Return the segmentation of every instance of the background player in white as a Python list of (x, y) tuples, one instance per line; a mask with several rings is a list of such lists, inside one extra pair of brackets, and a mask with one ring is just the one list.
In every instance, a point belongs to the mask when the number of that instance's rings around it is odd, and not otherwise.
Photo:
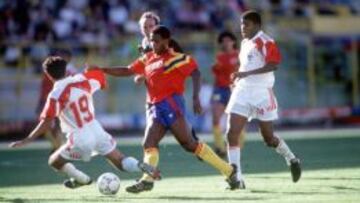
[(63, 145), (49, 157), (49, 165), (57, 171), (65, 173), (70, 179), (64, 181), (64, 185), (69, 188), (75, 188), (85, 185), (89, 185), (92, 181), (89, 176), (75, 167), (69, 160), (77, 160), (90, 161), (92, 153), (97, 153), (106, 157), (116, 168), (129, 172), (138, 172), (142, 171), (157, 179), (161, 178), (158, 170), (149, 165), (140, 162), (132, 157), (127, 157), (120, 152), (116, 147), (116, 142), (111, 135), (106, 132), (95, 118), (92, 94), (93, 95), (95, 91), (106, 86), (106, 82), (104, 74), (100, 70), (87, 71), (87, 72), (66, 77), (66, 68), (67, 62), (62, 58), (57, 56), (47, 57), (43, 64), (44, 71), (54, 83), (53, 89), (49, 94), (44, 108), (40, 116), (40, 121), (36, 127), (25, 139), (11, 143), (9, 147), (20, 147), (32, 141), (50, 128), (53, 120), (57, 117), (59, 118), (62, 131), (67, 134), (67, 142)]
[(246, 188), (241, 173), (240, 157), (239, 136), (248, 121), (254, 118), (259, 120), (259, 125), (261, 134), (266, 144), (270, 147), (275, 148), (276, 152), (283, 156), (290, 167), (293, 181), (296, 182), (300, 179), (301, 174), (300, 161), (291, 151), (283, 139), (274, 135), (272, 122), (278, 118), (277, 111), (277, 103), (276, 98), (272, 90), (274, 83), (274, 71), (276, 70), (281, 59), (280, 53), (273, 39), (266, 34), (261, 29), (261, 15), (254, 11), (247, 11), (242, 15), (241, 24), (241, 33), (243, 38), (239, 55), (240, 67), (238, 71), (232, 75), (235, 85), (229, 102), (226, 108), (226, 113), (229, 114), (227, 126), (228, 152), (228, 156), (229, 162), (236, 165), (238, 169), (238, 188)]

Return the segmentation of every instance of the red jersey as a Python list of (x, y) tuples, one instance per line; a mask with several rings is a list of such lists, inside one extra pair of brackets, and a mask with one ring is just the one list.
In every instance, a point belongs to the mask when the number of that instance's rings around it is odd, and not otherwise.
[(239, 63), (238, 56), (239, 52), (238, 51), (234, 51), (230, 53), (221, 52), (216, 55), (216, 60), (215, 64), (212, 69), (215, 79), (215, 86), (218, 87), (228, 87), (231, 83), (230, 75), (238, 69)]
[(197, 64), (195, 60), (190, 56), (182, 53), (172, 52), (168, 51), (162, 55), (158, 55), (151, 51), (142, 56), (132, 63), (129, 67), (134, 73), (144, 75), (146, 79), (146, 84), (148, 92), (148, 102), (153, 104), (161, 101), (170, 96), (174, 94), (183, 94), (185, 87), (185, 79), (197, 68)]

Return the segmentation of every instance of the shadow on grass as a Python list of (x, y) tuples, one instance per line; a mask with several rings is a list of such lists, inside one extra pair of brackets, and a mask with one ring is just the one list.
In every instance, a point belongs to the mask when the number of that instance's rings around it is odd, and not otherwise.
[(252, 197), (213, 197), (179, 196), (169, 196), (147, 197), (136, 196), (132, 197), (116, 197), (116, 196), (113, 198), (109, 198), (107, 197), (103, 198), (99, 197), (93, 198), (79, 199), (79, 200), (59, 198), (49, 198), (39, 199), (33, 198), (29, 199), (13, 198), (6, 198), (0, 197), (0, 202), (22, 203), (29, 202), (55, 202), (53, 201), (60, 202), (75, 202), (79, 201), (88, 202), (126, 202), (126, 200), (158, 200), (181, 201), (208, 201), (215, 202), (228, 201), (226, 202), (233, 201), (252, 201), (265, 200), (264, 198)]
[[(311, 170), (345, 168), (360, 167), (360, 137), (346, 137), (348, 138), (325, 139), (315, 139), (293, 140), (287, 142), (292, 149), (302, 160), (304, 172)], [(61, 183), (64, 177), (56, 173), (46, 165), (49, 151), (37, 149), (39, 150), (20, 150), (0, 151), (0, 187), (15, 186), (35, 185), (57, 183)], [(165, 181), (167, 177), (182, 177), (215, 175), (219, 173), (203, 162), (198, 161), (193, 155), (186, 152), (177, 144), (163, 144), (160, 150), (160, 167)], [(246, 174), (267, 173), (289, 171), (283, 159), (272, 150), (267, 147), (260, 141), (251, 141), (246, 143), (244, 150), (242, 150), (242, 162), (243, 172)], [(94, 179), (104, 172), (110, 171), (118, 173), (121, 179), (133, 179), (138, 178), (141, 174), (131, 174), (117, 171), (110, 166), (103, 157), (96, 157), (89, 163), (76, 162), (76, 165), (82, 170), (88, 173)], [(120, 146), (121, 150), (126, 154), (140, 158), (142, 157), (142, 151), (141, 146)], [(316, 179), (353, 179), (359, 180), (360, 176), (351, 178), (347, 177), (308, 177)], [(260, 178), (267, 178), (266, 175)]]

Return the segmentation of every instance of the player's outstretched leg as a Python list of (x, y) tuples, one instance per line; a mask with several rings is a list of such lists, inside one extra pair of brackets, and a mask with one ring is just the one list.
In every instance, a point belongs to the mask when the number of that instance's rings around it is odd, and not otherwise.
[(301, 175), (301, 168), (300, 159), (295, 156), (288, 146), (284, 140), (278, 137), (273, 134), (273, 129), (272, 122), (270, 121), (261, 121), (260, 123), (260, 127), (261, 133), (264, 139), (264, 140), (269, 147), (273, 147), (277, 153), (281, 155), (285, 160), (288, 166), (290, 166), (291, 176), (292, 174), (292, 182), (296, 182), (300, 179)]
[(80, 182), (73, 178), (68, 178), (70, 179), (67, 179), (63, 182), (64, 186), (70, 189), (74, 189), (78, 188), (82, 186), (89, 185), (93, 182), (92, 181), (91, 179), (87, 182), (84, 183)]
[(83, 186), (88, 185), (90, 185), (92, 182), (91, 178), (86, 174), (76, 168), (73, 164), (68, 162), (63, 158), (60, 155), (61, 148), (52, 155), (51, 155), (49, 159), (49, 165), (55, 169), (57, 171), (62, 172), (67, 175), (70, 178), (64, 181), (64, 186), (68, 188), (73, 189)]
[(237, 178), (238, 182), (238, 187), (237, 187), (232, 188), (231, 185), (229, 189), (245, 189), (245, 185), (241, 169), (241, 149), (242, 143), (244, 136), (243, 132), (246, 124), (247, 122), (247, 118), (236, 114), (231, 113), (228, 117), (227, 126), (227, 132), (226, 132), (228, 143), (227, 149), (228, 151), (228, 159), (229, 163), (235, 166), (236, 166), (237, 171), (235, 175), (233, 175)]
[[(132, 185), (127, 187), (126, 190), (127, 192), (132, 193), (138, 193), (152, 190), (154, 186), (154, 176), (151, 176), (146, 173), (145, 173), (139, 181)], [(159, 157), (158, 155), (159, 153), (157, 148), (149, 148), (144, 150), (144, 166), (143, 164), (144, 170), (148, 167), (153, 167), (157, 165), (158, 163)]]
[(159, 170), (155, 167), (152, 166), (146, 163), (140, 162), (136, 159), (133, 157), (125, 157), (119, 150), (115, 149), (114, 150), (104, 156), (118, 169), (121, 170), (128, 172), (143, 172), (155, 180), (160, 180), (161, 178), (161, 174)]

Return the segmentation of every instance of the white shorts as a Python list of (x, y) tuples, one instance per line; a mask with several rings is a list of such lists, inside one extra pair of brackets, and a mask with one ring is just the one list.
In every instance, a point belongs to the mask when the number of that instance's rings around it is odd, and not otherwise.
[(90, 123), (89, 123), (78, 131), (67, 134), (67, 142), (61, 146), (60, 151), (60, 155), (64, 158), (70, 160), (77, 160), (90, 161), (91, 157), (92, 156), (97, 154), (104, 155), (108, 154), (116, 148), (116, 142), (111, 135), (106, 132), (98, 122), (97, 120), (94, 120)]
[(278, 109), (277, 101), (272, 89), (272, 88), (238, 86), (234, 88), (229, 101), (225, 111), (228, 114), (234, 113), (245, 117), (249, 119), (249, 121), (252, 119), (257, 119), (263, 121), (269, 121), (276, 120), (278, 117), (277, 109)]

